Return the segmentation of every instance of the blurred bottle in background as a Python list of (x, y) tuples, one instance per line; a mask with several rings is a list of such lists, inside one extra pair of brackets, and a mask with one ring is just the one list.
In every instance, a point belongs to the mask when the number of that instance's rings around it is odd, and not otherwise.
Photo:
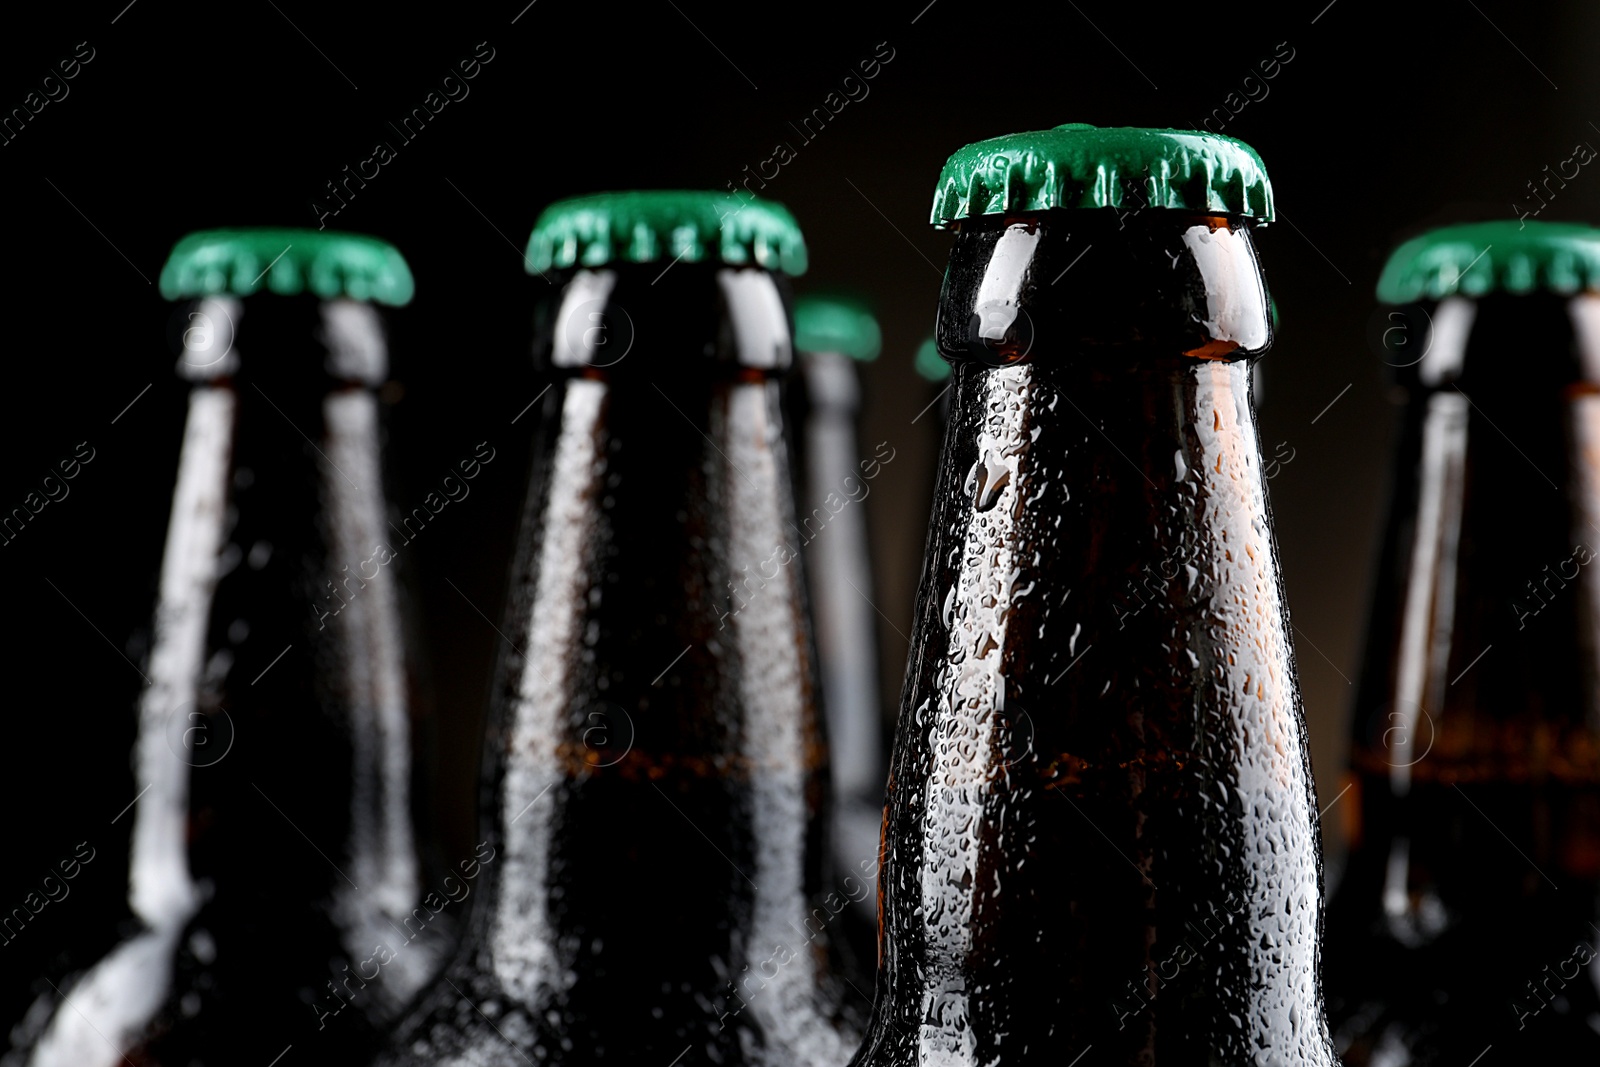
[(872, 1026), (856, 1067), (925, 1064), (1269, 1064), (1336, 1067), (1317, 986), (1321, 895), (1317, 816), (1293, 654), (1250, 398), (1248, 364), (1271, 344), (1267, 296), (1249, 231), (1272, 218), (1271, 188), (1255, 151), (1230, 137), (1072, 125), (969, 144), (944, 165), (932, 221), (956, 232), (936, 325), (939, 352), (954, 365), (954, 383), (888, 791), (880, 968)]
[(1600, 1052), (1600, 674), (1600, 578), (1591, 564), (1600, 548), (1600, 261), (1600, 233), (1582, 225), (1508, 221), (1453, 226), (1427, 233), (1398, 247), (1381, 273), (1373, 338), (1407, 397), (1353, 723), (1346, 864), (1329, 916), (1328, 992), (1336, 1036), (1348, 1067), (1468, 1064), (1491, 1047), (1498, 1063), (1596, 1062)]
[(799, 519), (815, 622), (833, 785), (833, 830), (837, 869), (864, 879), (864, 893), (855, 901), (848, 927), (858, 955), (872, 952), (876, 923), (876, 868), (881, 831), (885, 774), (884, 720), (879, 708), (878, 635), (864, 501), (871, 490), (870, 471), (882, 465), (860, 447), (857, 434), (862, 391), (856, 364), (877, 359), (882, 343), (878, 323), (863, 301), (845, 296), (808, 294), (795, 300), (795, 346), (800, 366), (797, 394), (801, 499)]
[(662, 1067), (752, 1063), (836, 1067), (857, 1041), (849, 1003), (866, 1006), (832, 961), (852, 881), (830, 872), (826, 753), (779, 381), (793, 363), (785, 277), (805, 270), (803, 238), (788, 211), (770, 202), (694, 192), (612, 193), (560, 202), (544, 210), (529, 241), (529, 270), (558, 272), (559, 290), (535, 354), (553, 380), (538, 427), (534, 465), (486, 746), (484, 836), (492, 849), (461, 953), (395, 1036), (384, 1064), (659, 1063)]
[(181, 377), (193, 382), (179, 460), (133, 757), (139, 794), (133, 806), (128, 939), (36, 1008), (22, 1028), (31, 1046), (10, 1059), (39, 1067), (138, 1064), (205, 1065), (265, 1061), (292, 1043), (309, 1062), (358, 1062), (375, 1047), (376, 1034), (433, 972), (438, 947), (425, 936), (411, 814), (409, 666), (384, 485), (378, 396), (387, 375), (386, 340), (377, 304), (405, 305), (414, 290), (410, 271), (394, 247), (370, 238), (314, 231), (238, 230), (199, 232), (178, 242), (160, 278), (163, 296), (191, 302), (175, 323)]

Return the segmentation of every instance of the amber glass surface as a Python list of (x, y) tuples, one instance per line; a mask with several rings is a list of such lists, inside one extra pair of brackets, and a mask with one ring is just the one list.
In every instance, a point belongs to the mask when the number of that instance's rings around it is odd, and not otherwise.
[(938, 344), (956, 368), (889, 787), (882, 892), (881, 959), (872, 1028), (856, 1067), (923, 1064), (1334, 1064), (1317, 985), (1321, 894), (1317, 823), (1294, 661), (1249, 392), (1249, 360), (1270, 344), (1266, 293), (1248, 232), (1222, 219), (1151, 210), (1120, 221), (1113, 212), (1064, 212), (964, 226), (957, 234), (939, 310)]
[(778, 377), (791, 364), (790, 339), (780, 279), (763, 271), (682, 263), (575, 272), (542, 318), (539, 356), (554, 378), (543, 411), (486, 758), (484, 834), (495, 848), (462, 954), (396, 1037), (385, 1063), (556, 1063), (837, 1065), (855, 1046), (846, 1001), (865, 1002), (836, 977), (831, 960), (846, 891), (826, 870), (827, 767), (794, 517), (794, 493)]
[(1414, 346), (1389, 345), (1406, 397), (1352, 736), (1348, 861), (1329, 915), (1329, 1008), (1343, 1056), (1351, 1067), (1469, 1063), (1488, 1049), (1500, 1063), (1593, 1062), (1600, 1056), (1600, 992), (1593, 963), (1600, 953), (1600, 690), (1596, 689), (1597, 559), (1600, 555), (1600, 317), (1600, 300), (1544, 294), (1461, 299), (1391, 312), (1390, 331), (1403, 330)]

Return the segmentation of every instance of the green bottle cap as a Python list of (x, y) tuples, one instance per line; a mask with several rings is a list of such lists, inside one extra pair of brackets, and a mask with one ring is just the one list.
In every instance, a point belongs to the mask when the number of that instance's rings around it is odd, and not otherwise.
[(1117, 208), (1130, 211), (1147, 207), (1243, 217), (1264, 224), (1274, 219), (1272, 189), (1260, 157), (1250, 146), (1232, 137), (1191, 131), (1126, 127), (1104, 128), (1073, 122), (1049, 130), (1008, 135), (971, 144), (954, 153), (944, 165), (934, 199), (931, 223), (945, 228), (962, 219), (984, 215), (1033, 213), (1052, 209)]
[(742, 198), (710, 191), (631, 191), (599, 194), (559, 201), (547, 207), (536, 221), (524, 260), (529, 273), (572, 267), (597, 267), (608, 263), (697, 262), (715, 259), (734, 266), (753, 265), (795, 276), (805, 273), (807, 259), (804, 239), (794, 218), (782, 204), (757, 198)]
[(931, 336), (923, 341), (917, 351), (914, 361), (914, 368), (919, 375), (930, 382), (938, 383), (946, 380), (952, 375), (952, 369), (949, 363), (939, 354), (935, 338)]
[(1399, 245), (1385, 264), (1376, 289), (1379, 301), (1392, 304), (1441, 299), (1456, 294), (1475, 298), (1496, 290), (1520, 294), (1542, 289), (1565, 294), (1600, 287), (1600, 230), (1585, 224), (1504, 220), (1448, 226), (1430, 231)]
[(411, 301), (415, 287), (408, 265), (395, 247), (373, 237), (330, 231), (266, 228), (199, 231), (178, 241), (160, 275), (160, 291), (169, 300), (224, 294), (246, 297), (263, 289), (284, 296), (308, 291), (323, 299), (345, 298), (399, 306)]
[(881, 331), (878, 323), (865, 302), (852, 297), (809, 294), (797, 298), (794, 311), (795, 330), (794, 347), (801, 352), (828, 352), (839, 353), (860, 361), (873, 361), (881, 351)]

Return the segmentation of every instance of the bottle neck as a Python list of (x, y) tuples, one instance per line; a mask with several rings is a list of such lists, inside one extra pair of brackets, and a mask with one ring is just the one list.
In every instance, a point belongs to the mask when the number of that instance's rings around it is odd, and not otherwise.
[[(1218, 1060), (1333, 1063), (1317, 991), (1320, 870), (1305, 735), (1244, 362), (1203, 356), (1265, 346), (1266, 297), (1243, 234), (1157, 212), (1130, 238), (1093, 219), (1095, 241), (1065, 228), (1034, 242), (1026, 270), (992, 232), (959, 235), (940, 311), (940, 347), (957, 358), (953, 406), (943, 451), (888, 804), (879, 997), (865, 1064), (934, 1059), (965, 1063), (1073, 1058), (1091, 1045), (1108, 1062), (1151, 1062), (1163, 1050), (1205, 1048)], [(1086, 340), (1082, 298), (1050, 283), (1091, 242), (1109, 270), (1140, 274), (1151, 251), (1212, 283), (1182, 291), (1231, 310), (1202, 324), (1170, 312), (1171, 290), (1131, 288), (1088, 314), (1107, 331)], [(1010, 326), (987, 338), (975, 310), (1003, 286), (1012, 286)], [(1199, 231), (1225, 249), (1196, 252)]]
[(793, 363), (787, 284), (783, 277), (754, 267), (734, 268), (715, 263), (623, 264), (573, 271), (562, 287), (536, 307), (534, 353), (536, 366), (554, 373), (604, 374), (607, 379), (620, 384), (733, 376), (748, 378), (787, 371)]
[(1053, 359), (1076, 359), (1095, 353), (1243, 360), (1268, 349), (1272, 336), (1269, 300), (1248, 228), (1222, 217), (1152, 210), (1129, 216), (1113, 211), (1059, 211), (1015, 218), (985, 217), (964, 223), (953, 247), (941, 299), (935, 336), (942, 356), (998, 367), (1030, 358), (1036, 343)]
[[(1526, 896), (1524, 883), (1575, 888), (1562, 895), (1592, 911), (1600, 883), (1600, 821), (1585, 814), (1600, 796), (1600, 640), (1600, 579), (1590, 565), (1600, 552), (1600, 297), (1545, 294), (1449, 300), (1401, 312), (1426, 343), (1423, 357), (1399, 373), (1408, 390), (1352, 738), (1352, 763), (1361, 785), (1345, 896), (1360, 896), (1404, 937), (1436, 937), (1450, 913), (1464, 919)], [(1494, 872), (1455, 844), (1462, 861), (1438, 853), (1429, 841), (1461, 841), (1464, 835), (1505, 853)], [(1522, 856), (1505, 849), (1509, 837)]]
[[(608, 332), (630, 320), (638, 338), (631, 352), (600, 368), (596, 358), (552, 386), (541, 426), (524, 535), (490, 747), (495, 791), (486, 829), (498, 846), (496, 895), (479, 910), (473, 935), (488, 969), (477, 974), (559, 1035), (635, 1052), (664, 1047), (689, 1019), (707, 1016), (724, 1041), (753, 1026), (780, 1048), (831, 1033), (817, 1013), (832, 911), (820, 912), (825, 774), (787, 445), (774, 362), (788, 351), (788, 329), (776, 280), (762, 272), (673, 268), (670, 301), (649, 285), (652, 272), (615, 271), (599, 310), (574, 279), (562, 296), (554, 333), (594, 313)], [(660, 1018), (623, 1033), (610, 1026), (610, 1007), (628, 997), (662, 1006)], [(558, 372), (572, 367), (548, 335), (540, 344)], [(695, 878), (674, 877), (688, 863)]]
[[(202, 923), (220, 944), (271, 921), (246, 918), (272, 899), (271, 915), (283, 918), (284, 989), (319, 988), (332, 951), (364, 960), (379, 941), (399, 947), (396, 931), (415, 905), (418, 874), (409, 813), (410, 759), (407, 692), (398, 595), (380, 458), (376, 384), (386, 376), (383, 337), (375, 311), (364, 305), (263, 295), (245, 300), (203, 299), (187, 317), (179, 370), (194, 381), (167, 538), (148, 673), (151, 684), (141, 698), (136, 772), (151, 788), (137, 803), (129, 900), (150, 927), (175, 937), (206, 897)], [(400, 954), (375, 1001), (397, 1008), (427, 976), (418, 953)], [(333, 867), (306, 867), (302, 829)], [(229, 989), (250, 988), (252, 979), (226, 970)]]
[[(808, 563), (832, 753), (831, 767), (836, 797), (844, 805), (867, 804), (875, 842), (883, 774), (878, 706), (875, 609), (864, 595), (872, 589), (864, 501), (871, 490), (871, 477), (880, 471), (884, 448), (863, 452), (856, 433), (859, 391), (856, 361), (843, 353), (807, 353), (801, 359), (804, 419), (801, 467), (804, 472), (799, 521)], [(858, 835), (849, 854), (868, 859), (877, 849)]]
[[(1597, 711), (1594, 627), (1600, 589), (1586, 564), (1600, 552), (1600, 392), (1587, 367), (1600, 367), (1600, 331), (1593, 296), (1568, 300), (1542, 296), (1454, 299), (1422, 312), (1434, 323), (1426, 357), (1403, 374), (1410, 390), (1396, 462), (1397, 478), (1384, 541), (1367, 662), (1359, 693), (1355, 743), (1358, 768), (1383, 774), (1397, 791), (1422, 780), (1552, 780), (1600, 784), (1600, 739), (1591, 726)], [(1514, 374), (1505, 373), (1504, 353), (1529, 352)], [(1407, 728), (1384, 735), (1397, 711)]]

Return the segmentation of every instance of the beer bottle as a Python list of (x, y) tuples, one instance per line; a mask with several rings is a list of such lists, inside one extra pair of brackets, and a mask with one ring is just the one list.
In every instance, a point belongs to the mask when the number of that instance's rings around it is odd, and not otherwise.
[(793, 363), (786, 278), (805, 269), (802, 234), (781, 205), (705, 192), (604, 193), (560, 202), (543, 211), (531, 235), (527, 265), (559, 280), (535, 353), (552, 380), (536, 435), (535, 459), (487, 741), (483, 835), (494, 849), (458, 956), (395, 1036), (383, 1064), (633, 1063), (839, 1065), (855, 1046), (829, 950), (847, 890), (826, 871), (828, 781), (779, 379)]
[(129, 879), (132, 936), (68, 984), (31, 1047), (33, 1067), (106, 1067), (123, 1062), (180, 1067), (266, 1062), (292, 1044), (301, 1062), (358, 1062), (376, 1046), (375, 1032), (430, 975), (429, 952), (414, 940), (424, 924), (409, 804), (408, 668), (383, 486), (377, 389), (387, 378), (386, 340), (376, 304), (404, 305), (413, 293), (412, 276), (396, 249), (372, 238), (313, 231), (259, 229), (200, 232), (179, 241), (160, 276), (163, 296), (187, 303), (175, 320), (179, 375), (191, 382), (133, 754), (136, 785)]
[(1317, 819), (1294, 658), (1249, 393), (1248, 364), (1271, 343), (1267, 297), (1250, 230), (1272, 219), (1271, 189), (1258, 155), (1241, 141), (1202, 133), (1070, 125), (970, 144), (946, 162), (934, 200), (933, 224), (955, 231), (935, 332), (954, 381), (888, 790), (878, 988), (870, 1032), (855, 1064), (1335, 1065), (1320, 998), (1318, 967), (1321, 885)]
[(802, 490), (798, 525), (810, 581), (831, 760), (834, 846), (838, 870), (852, 878), (852, 916), (862, 920), (862, 948), (869, 948), (876, 921), (876, 872), (886, 770), (879, 700), (876, 613), (864, 506), (874, 476), (882, 471), (881, 455), (859, 448), (857, 434), (861, 387), (855, 363), (875, 360), (882, 346), (879, 325), (863, 301), (849, 297), (807, 294), (794, 302), (795, 346), (800, 362)]
[(1600, 230), (1573, 224), (1503, 221), (1457, 225), (1425, 233), (1395, 250), (1377, 284), (1383, 310), (1372, 332), (1406, 397), (1353, 722), (1350, 794), (1340, 802), (1350, 832), (1346, 865), (1329, 913), (1328, 991), (1336, 1040), (1350, 1066), (1468, 1064), (1493, 1047), (1485, 1063), (1578, 1063), (1600, 1059), (1600, 969), (1594, 965), (1600, 928), (1600, 589), (1592, 563), (1600, 537)]

